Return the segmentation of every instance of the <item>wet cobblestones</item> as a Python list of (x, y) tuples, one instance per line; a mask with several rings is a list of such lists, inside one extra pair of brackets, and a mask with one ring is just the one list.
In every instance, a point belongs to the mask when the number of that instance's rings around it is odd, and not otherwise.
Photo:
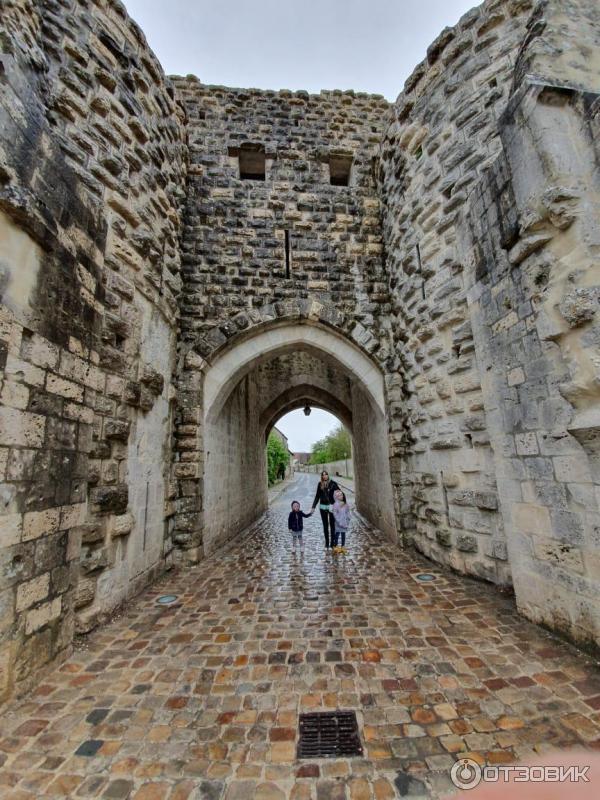
[[(116, 621), (92, 634), (67, 662), (48, 675), (32, 695), (2, 715), (0, 746), (0, 796), (9, 800), (32, 800), (39, 797), (237, 800), (291, 798), (295, 800), (384, 800), (404, 794), (439, 797), (453, 788), (448, 773), (456, 758), (468, 755), (482, 763), (501, 764), (554, 749), (580, 745), (600, 749), (600, 673), (592, 660), (518, 617), (512, 600), (486, 585), (455, 576), (410, 553), (388, 546), (377, 531), (355, 522), (347, 556), (325, 554), (316, 519), (307, 523), (305, 554), (291, 553), (284, 522), (287, 506), (276, 504), (251, 537), (196, 567), (170, 573), (137, 600)], [(298, 714), (331, 709), (356, 710), (364, 758), (296, 761)], [(160, 608), (156, 598), (167, 593), (179, 595), (176, 604)], [(436, 575), (434, 582), (421, 585), (414, 576), (423, 571)]]

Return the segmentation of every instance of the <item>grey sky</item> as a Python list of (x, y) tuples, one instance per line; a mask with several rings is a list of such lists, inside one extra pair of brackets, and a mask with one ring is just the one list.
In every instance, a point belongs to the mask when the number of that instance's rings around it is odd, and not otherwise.
[[(424, 58), (427, 48), (445, 26), (452, 25), (475, 4), (474, 0), (289, 0), (172, 0), (124, 0), (128, 11), (141, 27), (167, 74), (195, 74), (204, 83), (270, 89), (304, 89), (314, 93), (324, 89), (351, 89), (381, 94), (394, 101), (414, 67)], [(337, 417), (314, 408), (308, 420), (299, 409), (279, 420), (278, 426), (288, 437), (291, 451), (306, 451), (338, 424)]]
[(313, 444), (318, 440), (322, 438), (340, 423), (337, 417), (323, 410), (312, 408), (310, 416), (306, 417), (301, 409), (290, 412), (280, 419), (276, 424), (277, 428), (288, 437), (288, 447), (293, 452), (310, 452)]
[(396, 98), (408, 76), (425, 55), (427, 47), (446, 25), (454, 25), (463, 13), (478, 3), (471, 0), (305, 0), (292, 2), (287, 0), (172, 0), (124, 0), (129, 13), (140, 25), (167, 74), (196, 74), (203, 83), (271, 89), (305, 89), (311, 92), (334, 88), (379, 93), (391, 100)]

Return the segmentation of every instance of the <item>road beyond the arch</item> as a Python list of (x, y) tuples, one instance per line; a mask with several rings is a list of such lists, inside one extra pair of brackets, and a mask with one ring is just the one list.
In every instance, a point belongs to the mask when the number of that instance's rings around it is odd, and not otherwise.
[[(380, 533), (354, 519), (346, 556), (325, 554), (319, 514), (305, 521), (305, 553), (292, 553), (286, 524), (291, 499), (301, 500), (304, 511), (310, 510), (317, 477), (298, 474), (278, 497), (252, 534), (195, 567), (175, 570), (133, 602), (112, 623), (88, 636), (68, 661), (48, 675), (34, 694), (3, 714), (0, 744), (0, 796), (15, 800), (54, 797), (134, 798), (138, 800), (292, 798), (296, 800), (383, 799), (403, 796), (440, 797), (453, 789), (449, 773), (456, 759), (467, 756), (486, 764), (503, 764), (557, 748), (599, 745), (600, 674), (591, 660), (517, 616), (512, 599), (483, 584), (454, 575), (410, 552), (389, 545)], [(297, 761), (296, 756), (299, 713), (337, 710), (356, 710), (364, 757)], [(161, 608), (156, 599), (169, 593), (178, 596), (174, 605)], [(432, 573), (434, 581), (418, 583), (417, 573)]]

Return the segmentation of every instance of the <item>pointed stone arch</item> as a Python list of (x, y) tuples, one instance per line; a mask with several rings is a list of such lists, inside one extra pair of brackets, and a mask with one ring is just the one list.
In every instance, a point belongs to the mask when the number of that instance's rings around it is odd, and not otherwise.
[(260, 328), (266, 329), (283, 324), (305, 323), (329, 329), (357, 347), (385, 372), (390, 356), (389, 343), (378, 338), (354, 318), (333, 307), (314, 300), (294, 300), (265, 305), (259, 309), (246, 310), (198, 335), (187, 347), (187, 352), (192, 351), (210, 363), (224, 350), (248, 336), (254, 336)]
[(303, 406), (307, 403), (312, 407), (328, 411), (334, 414), (351, 433), (353, 429), (352, 414), (351, 410), (335, 396), (324, 390), (309, 384), (302, 384), (291, 387), (273, 402), (262, 414), (260, 420), (260, 426), (264, 427), (266, 436), (284, 415)]
[(314, 324), (292, 322), (285, 320), (275, 325), (254, 327), (251, 336), (240, 337), (230, 346), (222, 349), (204, 369), (203, 395), (204, 399), (204, 416), (206, 420), (217, 410), (235, 383), (259, 362), (267, 360), (281, 352), (288, 352), (297, 346), (320, 353), (324, 359), (341, 364), (354, 379), (361, 382), (380, 411), (385, 415), (385, 392), (383, 375), (376, 365), (362, 350), (336, 331)]

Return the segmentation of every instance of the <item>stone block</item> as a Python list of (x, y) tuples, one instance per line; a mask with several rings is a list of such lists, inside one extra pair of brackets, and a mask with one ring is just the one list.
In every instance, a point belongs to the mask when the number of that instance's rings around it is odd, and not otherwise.
[(462, 447), (463, 443), (459, 436), (446, 435), (436, 438), (431, 444), (431, 450), (457, 449)]
[(129, 433), (131, 424), (129, 421), (117, 419), (106, 419), (104, 423), (103, 434), (106, 439), (124, 442), (128, 442)]
[(106, 392), (108, 396), (115, 398), (121, 398), (125, 388), (125, 383), (124, 379), (113, 375), (108, 375), (106, 379)]
[(85, 519), (87, 507), (87, 503), (78, 503), (76, 504), (61, 506), (60, 530), (65, 530), (82, 525)]
[(474, 494), (474, 503), (477, 508), (488, 510), (498, 510), (498, 495), (494, 492), (475, 491)]
[(583, 544), (585, 540), (585, 531), (584, 520), (581, 514), (575, 512), (571, 512), (560, 508), (553, 508), (550, 514), (552, 525), (552, 531), (554, 536), (561, 539), (564, 542), (568, 542), (572, 544)]
[(450, 532), (446, 530), (436, 530), (435, 534), (437, 542), (440, 546), (447, 547), (452, 547), (452, 537)]
[(64, 398), (79, 402), (83, 402), (84, 395), (84, 391), (83, 387), (71, 381), (50, 373), (49, 373), (46, 380), (46, 388), (48, 392), (59, 395)]
[(64, 404), (63, 412), (65, 417), (90, 425), (94, 422), (94, 413), (92, 409), (85, 406), (70, 402)]
[(0, 541), (3, 547), (9, 547), (18, 543), (21, 539), (23, 520), (23, 516), (20, 514), (9, 514), (0, 517), (0, 525), (2, 533)]
[(515, 441), (517, 453), (519, 455), (536, 455), (539, 453), (539, 449), (537, 439), (535, 432), (528, 432), (526, 433), (519, 433), (515, 434)]
[(515, 386), (519, 385), (525, 381), (525, 373), (521, 367), (517, 367), (510, 370), (507, 375), (507, 380), (508, 386)]
[(99, 513), (109, 513), (122, 514), (126, 512), (128, 501), (128, 487), (124, 483), (116, 486), (105, 486), (96, 488), (91, 491), (90, 496), (91, 501)]
[(581, 574), (584, 572), (584, 565), (582, 552), (579, 548), (564, 542), (557, 541), (552, 539), (535, 536), (533, 538), (534, 552), (536, 557), (543, 561), (549, 562), (563, 569)]
[(6, 380), (4, 383), (0, 396), (0, 401), (3, 405), (22, 410), (27, 408), (29, 400), (29, 388), (23, 384)]
[(492, 540), (488, 548), (486, 548), (486, 555), (492, 558), (499, 560), (506, 561), (508, 558), (508, 554), (507, 547), (505, 542), (501, 540)]
[(513, 519), (516, 528), (521, 531), (531, 533), (535, 533), (548, 534), (552, 529), (550, 514), (546, 507), (532, 504), (527, 504), (515, 503), (513, 506)]
[(2, 406), (0, 410), (0, 444), (8, 446), (19, 446), (31, 448), (40, 448), (44, 442), (46, 418), (41, 415), (23, 411), (18, 409)]
[(29, 611), (26, 618), (26, 634), (29, 635), (59, 617), (62, 609), (62, 598), (59, 597), (36, 608)]
[(27, 541), (35, 539), (54, 533), (59, 530), (60, 518), (60, 508), (51, 508), (43, 511), (31, 512), (27, 512), (23, 518), (23, 525), (22, 540)]
[(558, 456), (553, 458), (554, 470), (557, 480), (569, 483), (590, 483), (589, 467), (586, 460), (580, 457), (574, 456)]
[(89, 574), (106, 568), (110, 564), (110, 560), (108, 550), (105, 548), (100, 548), (86, 552), (81, 558), (80, 563), (81, 571), (85, 574)]
[(131, 513), (112, 517), (110, 524), (110, 535), (113, 537), (117, 537), (129, 534), (132, 531), (135, 524), (135, 520)]
[(77, 610), (90, 604), (94, 599), (96, 591), (96, 579), (89, 577), (82, 577), (78, 580), (75, 595), (74, 605)]
[(92, 544), (104, 539), (103, 525), (99, 522), (89, 522), (80, 526), (76, 529), (80, 534), (82, 544)]
[(0, 642), (0, 700), (7, 696), (12, 686), (12, 669), (14, 658), (14, 643), (10, 641)]
[(164, 377), (158, 372), (150, 366), (144, 366), (140, 380), (150, 390), (153, 395), (157, 396), (161, 395), (164, 388)]
[(564, 296), (559, 306), (559, 310), (561, 314), (565, 319), (570, 327), (574, 328), (592, 320), (599, 307), (600, 291), (599, 287), (578, 287)]
[(67, 562), (70, 563), (79, 558), (81, 547), (81, 528), (74, 528), (69, 531), (68, 534), (66, 558)]
[(2, 636), (10, 630), (15, 620), (15, 595), (14, 588), (10, 587), (0, 591), (0, 639), (5, 637)]
[(456, 541), (456, 548), (463, 552), (476, 552), (478, 548), (477, 544), (477, 540), (475, 536), (470, 535), (466, 534), (462, 534), (457, 536)]
[(18, 613), (42, 601), (48, 596), (50, 585), (50, 573), (47, 572), (31, 580), (21, 584), (17, 587), (16, 607)]
[(59, 353), (59, 348), (43, 337), (33, 333), (28, 337), (23, 339), (21, 347), (21, 355), (24, 360), (44, 369), (54, 369), (58, 363)]

